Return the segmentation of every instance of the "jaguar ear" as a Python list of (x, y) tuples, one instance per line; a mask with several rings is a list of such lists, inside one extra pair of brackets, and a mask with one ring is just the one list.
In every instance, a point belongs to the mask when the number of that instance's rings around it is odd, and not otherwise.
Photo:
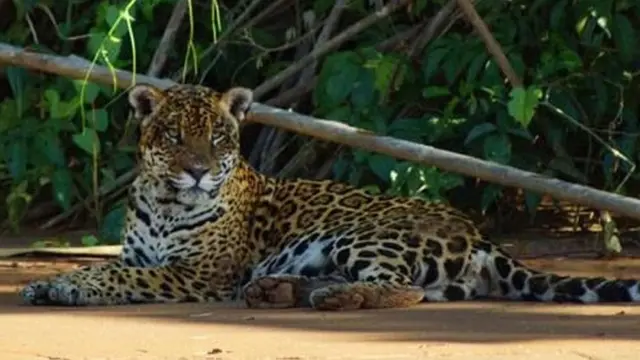
[(253, 93), (251, 89), (240, 87), (235, 87), (226, 91), (221, 98), (221, 103), (240, 123), (244, 121), (253, 101)]
[(128, 99), (130, 104), (134, 110), (136, 119), (142, 119), (153, 113), (153, 112), (164, 98), (164, 93), (159, 89), (151, 85), (143, 84), (134, 86), (129, 92)]

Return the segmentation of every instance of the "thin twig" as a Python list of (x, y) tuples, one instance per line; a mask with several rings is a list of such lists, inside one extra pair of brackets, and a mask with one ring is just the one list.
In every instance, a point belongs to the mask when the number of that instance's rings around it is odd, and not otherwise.
[(353, 37), (374, 24), (388, 17), (396, 11), (404, 7), (411, 0), (397, 0), (386, 5), (378, 11), (357, 22), (343, 31), (320, 47), (315, 49), (309, 54), (263, 83), (254, 90), (255, 96), (258, 99), (279, 85), (287, 79), (309, 64), (335, 49)]
[[(255, 24), (256, 19), (279, 7), (281, 3), (289, 0), (280, 0), (272, 1), (274, 2), (255, 17), (245, 23), (243, 23), (254, 9), (258, 7), (261, 4), (262, 0), (254, 0), (234, 21), (221, 35), (217, 40), (208, 47), (199, 55), (199, 59), (203, 59), (228, 42), (230, 36), (238, 31), (249, 28)], [(190, 63), (186, 63), (170, 77), (174, 80), (180, 79), (182, 75), (190, 71)]]
[(173, 46), (174, 42), (175, 36), (182, 22), (187, 10), (187, 0), (179, 0), (175, 5), (160, 42), (155, 52), (146, 75), (153, 76), (158, 76), (161, 72), (166, 62), (168, 56), (170, 52), (169, 49)]
[(313, 178), (316, 179), (323, 179), (327, 178), (333, 168), (335, 162), (343, 149), (343, 145), (338, 145), (333, 152), (330, 157), (326, 160), (324, 164), (320, 166), (318, 170), (315, 174)]
[[(265, 104), (277, 107), (289, 107), (289, 105), (305, 95), (310, 91), (315, 88), (318, 78), (315, 76), (305, 83), (285, 91), (273, 98), (266, 101)], [(419, 33), (424, 24), (418, 24), (402, 32), (395, 34), (391, 37), (384, 40), (375, 46), (375, 50), (382, 52), (390, 52), (396, 49), (411, 38)]]
[[(414, 35), (418, 32), (420, 28), (425, 28), (410, 48), (408, 56), (413, 57), (422, 52), (423, 48), (430, 42), (444, 22), (454, 10), (456, 5), (455, 0), (450, 0), (450, 2), (444, 7), (433, 17), (429, 20), (405, 32), (407, 35)], [(288, 177), (305, 164), (309, 154), (313, 153), (314, 147), (319, 143), (315, 139), (304, 144), (295, 156), (292, 157), (282, 169), (278, 173), (278, 177)], [(344, 2), (338, 1), (332, 11), (328, 18), (327, 23), (332, 24), (336, 23), (340, 13), (344, 7)], [(403, 41), (410, 36), (405, 36), (395, 38), (391, 38), (391, 43), (384, 42), (378, 47), (389, 46), (397, 42)], [(292, 90), (300, 92), (305, 88), (297, 89), (306, 85), (304, 75), (299, 80), (298, 86)], [(326, 167), (315, 176), (324, 176), (327, 171)], [(324, 164), (330, 166), (335, 161), (332, 157)], [(393, 74), (392, 79), (396, 78), (399, 67), (396, 67)], [(322, 40), (326, 41), (329, 35), (329, 30)], [(304, 70), (306, 71), (310, 69), (315, 70), (312, 66)], [(320, 42), (316, 47), (322, 46)], [(263, 128), (263, 132), (268, 130)], [(392, 84), (396, 81), (392, 80)], [(286, 95), (282, 93), (280, 96)], [(314, 61), (313, 66), (316, 66)]]
[(478, 34), (484, 42), (487, 49), (492, 55), (500, 68), (513, 87), (522, 87), (522, 82), (517, 75), (500, 46), (493, 36), (486, 24), (478, 14), (470, 0), (457, 0), (458, 5), (469, 21), (478, 33)]
[(296, 153), (280, 170), (276, 176), (282, 178), (287, 178), (291, 176), (301, 167), (310, 160), (312, 154), (314, 153), (315, 147), (318, 143), (318, 140), (312, 139), (309, 141), (304, 143)]
[(456, 0), (451, 0), (435, 14), (428, 22), (424, 29), (410, 48), (408, 54), (410, 58), (413, 58), (420, 55), (431, 40), (435, 37), (437, 32), (455, 9), (456, 7)]
[[(456, 9), (456, 0), (450, 0), (443, 8), (425, 23), (423, 31), (418, 35), (409, 48), (408, 53), (408, 58), (415, 58), (421, 55), (424, 49), (437, 35), (443, 32), (438, 32), (443, 26), (444, 22), (451, 17), (452, 12)], [(394, 68), (391, 78), (389, 92), (396, 88), (396, 84), (401, 67), (399, 63)], [(411, 105), (407, 103), (399, 112), (399, 114), (405, 113)], [(399, 115), (399, 117), (404, 115)]]
[(215, 51), (216, 47), (220, 46), (221, 41), (225, 40), (239, 28), (242, 23), (244, 28), (246, 28), (246, 21), (250, 14), (260, 5), (263, 0), (253, 0), (245, 9), (234, 21), (221, 35), (217, 42), (212, 45), (212, 51)]
[[(325, 24), (319, 34), (313, 49), (315, 51), (324, 45), (328, 41), (338, 24), (341, 16), (346, 6), (346, 0), (336, 0), (335, 4), (326, 20)], [(296, 86), (299, 86), (309, 81), (313, 76), (316, 70), (317, 64), (317, 60), (313, 60), (312, 63), (303, 70)]]
[(299, 100), (301, 97), (305, 95), (314, 88), (317, 82), (317, 75), (307, 82), (295, 87), (285, 91), (281, 93), (277, 96), (273, 98), (266, 101), (265, 103), (272, 106), (281, 107), (288, 107), (292, 103)]
[[(346, 0), (337, 0), (329, 15), (326, 20), (313, 48), (314, 51), (322, 46), (328, 41), (338, 24), (341, 15), (346, 7)], [(267, 152), (263, 148), (254, 150), (262, 150), (264, 154), (274, 154), (281, 145), (286, 135), (284, 131), (277, 129), (269, 129), (263, 128), (261, 133), (268, 131), (274, 131), (275, 135), (274, 140), (268, 144)], [(306, 84), (315, 74), (317, 65), (317, 61), (315, 60), (303, 69), (297, 82), (296, 87)], [(278, 175), (283, 177), (283, 173), (293, 173), (299, 167), (304, 165), (304, 157), (298, 156), (294, 156), (283, 168)], [(272, 173), (275, 162), (275, 157), (271, 157), (266, 163), (263, 160), (260, 165), (265, 172)], [(314, 141), (306, 143), (300, 151), (307, 155), (313, 151)], [(294, 104), (290, 107), (295, 110), (298, 104)]]
[(401, 32), (397, 33), (391, 37), (383, 41), (376, 46), (377, 51), (391, 51), (397, 49), (398, 47), (403, 48), (405, 47), (407, 42), (419, 33), (421, 29), (426, 25), (421, 22)]
[(65, 211), (53, 217), (39, 227), (43, 230), (48, 229), (57, 225), (79, 211), (84, 207), (93, 202), (95, 198), (101, 198), (122, 187), (126, 187), (133, 180), (137, 174), (137, 169), (132, 169), (115, 179), (115, 181), (106, 185), (101, 186), (96, 194), (93, 194), (82, 201), (75, 204)]

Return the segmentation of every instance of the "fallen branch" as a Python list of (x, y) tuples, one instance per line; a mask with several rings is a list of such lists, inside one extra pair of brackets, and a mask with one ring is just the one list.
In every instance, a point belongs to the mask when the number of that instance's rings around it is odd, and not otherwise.
[[(468, 156), (385, 136), (376, 136), (370, 132), (333, 121), (319, 119), (289, 111), (255, 103), (248, 119), (252, 121), (280, 128), (321, 139), (389, 155), (398, 158), (423, 164), (433, 165), (442, 169), (506, 186), (521, 188), (563, 199), (597, 209), (609, 210), (615, 213), (640, 220), (640, 200), (615, 194), (521, 170), (512, 167), (488, 162)], [(6, 44), (0, 43), (0, 63), (23, 67), (38, 71), (44, 71), (77, 79), (83, 79), (91, 64), (86, 60), (76, 57), (65, 57), (31, 52)], [(112, 75), (107, 68), (95, 66), (90, 77), (91, 81), (112, 85)], [(134, 75), (138, 83), (147, 83), (158, 87), (165, 88), (176, 83), (169, 80), (140, 75)], [(115, 72), (119, 88), (127, 88), (132, 84), (133, 74), (120, 70)]]

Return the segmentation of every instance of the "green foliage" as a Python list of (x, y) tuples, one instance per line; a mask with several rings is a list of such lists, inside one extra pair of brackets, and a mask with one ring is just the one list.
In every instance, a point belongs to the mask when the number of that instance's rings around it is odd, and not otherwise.
[[(638, 85), (639, 56), (640, 3), (593, 0), (587, 1), (538, 1), (480, 2), (477, 8), (502, 46), (517, 75), (528, 85), (511, 89), (479, 38), (465, 29), (454, 29), (429, 43), (422, 56), (419, 68), (402, 56), (379, 53), (366, 46), (334, 53), (325, 60), (314, 93), (316, 114), (370, 130), (380, 135), (388, 135), (464, 153), (490, 161), (623, 193), (638, 186), (638, 175), (629, 175), (633, 162), (640, 160), (638, 149), (638, 100), (633, 95)], [(402, 162), (355, 150), (344, 153), (335, 166), (335, 176), (360, 185), (380, 181), (392, 192), (398, 192), (397, 184), (411, 184), (399, 193), (414, 195), (426, 186), (444, 191), (464, 186), (464, 181), (439, 181), (440, 177), (453, 177), (435, 170), (430, 177), (415, 175), (417, 167), (409, 167), (412, 171), (402, 170)], [(496, 184), (484, 187), (479, 206), (484, 211), (501, 198), (502, 188)], [(540, 195), (525, 192), (525, 204), (533, 216), (540, 200)], [(405, 109), (421, 109), (411, 118), (404, 117)], [(375, 61), (381, 65), (367, 67)]]
[[(409, 58), (407, 50), (379, 51), (375, 46), (410, 26), (437, 13), (445, 2), (414, 1), (410, 13), (401, 12), (364, 30), (337, 50), (319, 59), (316, 84), (310, 96), (311, 107), (297, 110), (362, 128), (379, 134), (422, 143), (491, 161), (624, 193), (638, 191), (639, 175), (628, 175), (640, 157), (638, 149), (638, 98), (640, 3), (632, 1), (588, 0), (483, 1), (475, 4), (525, 86), (512, 89), (482, 43), (466, 22), (460, 21), (429, 42), (421, 53)], [(84, 216), (97, 221), (98, 236), (82, 239), (86, 246), (102, 242), (118, 243), (125, 213), (118, 178), (132, 169), (135, 160), (134, 125), (128, 118), (126, 99), (116, 88), (81, 80), (38, 74), (14, 67), (4, 69), (6, 85), (0, 89), (0, 191), (6, 205), (0, 213), (17, 232), (31, 208), (46, 201), (55, 203), (59, 212), (82, 206)], [(326, 18), (336, 2), (324, 0), (298, 0), (295, 14), (274, 12), (255, 22), (261, 8), (242, 18), (247, 2), (210, 3), (211, 14), (203, 14), (204, 3), (189, 2), (187, 21), (177, 32), (175, 44), (170, 49), (161, 75), (188, 82), (202, 82), (220, 90), (232, 85), (255, 86), (297, 61), (296, 53), (308, 46), (303, 14), (313, 10), (316, 25)], [(161, 0), (117, 2), (104, 0), (49, 3), (16, 1), (12, 21), (0, 30), (0, 41), (65, 55), (73, 54), (93, 60), (98, 65), (142, 73), (148, 69), (177, 0)], [(451, 191), (476, 191), (462, 176), (357, 149), (343, 149), (334, 160), (335, 149), (331, 146), (318, 152), (318, 161), (333, 160), (333, 177), (366, 187), (373, 192), (417, 196), (436, 201), (447, 201)], [(369, 1), (350, 1), (334, 34), (374, 12)], [(503, 198), (501, 186), (486, 185), (475, 206), (485, 211)], [(532, 216), (540, 201), (540, 195), (526, 192), (524, 201)], [(292, 158), (298, 148), (290, 145), (286, 151), (276, 153), (279, 160)], [(293, 41), (285, 34), (297, 33)]]
[[(50, 76), (37, 76), (21, 68), (11, 67), (6, 69), (10, 92), (0, 99), (0, 151), (5, 171), (3, 181), (7, 186), (3, 193), (7, 206), (0, 210), (0, 216), (6, 216), (14, 230), (19, 230), (19, 225), (35, 199), (40, 196), (52, 198), (62, 212), (91, 195), (99, 201), (98, 190), (102, 187), (109, 187), (116, 177), (131, 169), (135, 155), (123, 140), (122, 126), (126, 108), (124, 102), (113, 99), (114, 89), (86, 81)], [(143, 54), (153, 53), (152, 48), (130, 50), (132, 46), (128, 25), (137, 13), (146, 14), (148, 21), (156, 6), (171, 6), (173, 1), (130, 2), (123, 5), (112, 4), (108, 1), (92, 3), (65, 2), (48, 9), (52, 14), (66, 16), (66, 21), (55, 24), (60, 34), (52, 34), (50, 19), (32, 3), (26, 3), (17, 9), (18, 13), (28, 13), (33, 17), (41, 19), (42, 26), (30, 27), (18, 17), (0, 37), (1, 41), (22, 45), (30, 35), (55, 48), (89, 58), (95, 58), (98, 64), (131, 69), (137, 51)], [(89, 34), (84, 41), (79, 41), (72, 46), (65, 38), (83, 32)], [(102, 207), (89, 206), (90, 214), (97, 219), (101, 218)], [(145, 31), (134, 34), (144, 39)], [(98, 241), (88, 240), (87, 244)]]

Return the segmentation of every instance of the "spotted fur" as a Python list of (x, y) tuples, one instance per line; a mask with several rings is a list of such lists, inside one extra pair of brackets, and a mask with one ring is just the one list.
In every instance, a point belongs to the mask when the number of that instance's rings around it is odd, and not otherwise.
[(130, 189), (122, 253), (117, 261), (87, 267), (28, 284), (20, 294), (28, 304), (103, 305), (149, 302), (219, 301), (243, 298), (248, 306), (264, 308), (310, 306), (322, 310), (397, 307), (409, 306), (424, 301), (444, 301), (465, 300), (488, 296), (514, 300), (586, 302), (640, 301), (639, 281), (559, 276), (529, 269), (495, 245), (484, 239), (469, 218), (454, 208), (417, 199), (369, 194), (360, 189), (332, 181), (286, 180), (268, 177), (253, 170), (239, 154), (239, 127), (251, 105), (252, 93), (249, 89), (235, 88), (220, 94), (202, 86), (178, 85), (163, 91), (147, 85), (139, 85), (130, 92), (129, 99), (141, 123), (139, 173)]

